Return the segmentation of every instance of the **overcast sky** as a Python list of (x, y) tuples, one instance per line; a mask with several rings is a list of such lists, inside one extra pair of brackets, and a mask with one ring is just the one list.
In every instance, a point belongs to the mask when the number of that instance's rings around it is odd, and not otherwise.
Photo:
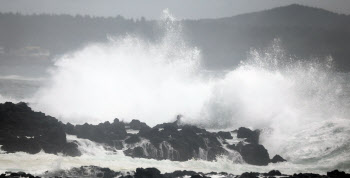
[(142, 16), (146, 17), (148, 19), (158, 19), (163, 9), (168, 8), (170, 12), (180, 19), (186, 18), (187, 19), (210, 18), (226, 17), (244, 13), (258, 11), (275, 7), (288, 5), (294, 3), (323, 8), (337, 13), (350, 14), (350, 0), (0, 0), (0, 12), (19, 12), (29, 14), (33, 13), (76, 14), (87, 14), (95, 16), (112, 16), (121, 15), (130, 18), (138, 18)]

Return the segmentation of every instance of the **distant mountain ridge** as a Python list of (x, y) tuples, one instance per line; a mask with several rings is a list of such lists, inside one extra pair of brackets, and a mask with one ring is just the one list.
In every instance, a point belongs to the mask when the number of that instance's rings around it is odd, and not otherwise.
[[(221, 62), (228, 66), (236, 65), (247, 57), (247, 51), (252, 48), (263, 49), (272, 43), (273, 39), (278, 38), (282, 41), (282, 47), (286, 50), (289, 55), (305, 59), (313, 57), (318, 57), (333, 56), (339, 70), (350, 71), (350, 64), (348, 60), (350, 40), (350, 16), (346, 15), (338, 14), (321, 9), (294, 4), (288, 6), (280, 7), (268, 10), (219, 19), (211, 19), (186, 22), (191, 35), (197, 42), (204, 36), (209, 36), (216, 39), (214, 43), (203, 42), (195, 44), (204, 49), (210, 49), (215, 51), (203, 51), (206, 56), (210, 56), (208, 60), (210, 64), (215, 66), (215, 61), (210, 61), (210, 59), (217, 59), (219, 57)], [(228, 54), (232, 57), (230, 61), (227, 56), (220, 57), (220, 54)], [(215, 46), (223, 50), (217, 53)]]
[[(268, 10), (217, 19), (183, 20), (183, 31), (185, 39), (191, 44), (201, 49), (205, 67), (215, 70), (220, 69), (234, 68), (243, 60), (247, 59), (247, 54), (251, 48), (262, 49), (271, 44), (275, 38), (279, 38), (283, 47), (289, 55), (307, 60), (313, 58), (329, 56), (333, 56), (337, 70), (350, 71), (350, 63), (348, 59), (350, 55), (350, 16), (339, 14), (316, 8), (294, 4)], [(0, 67), (1, 71), (11, 72), (9, 66), (18, 65), (18, 60), (25, 67), (32, 64), (37, 58), (51, 59), (64, 53), (78, 49), (88, 43), (107, 41), (107, 35), (122, 36), (128, 33), (136, 34), (148, 40), (156, 40), (163, 32), (157, 25), (157, 21), (149, 21), (143, 18), (135, 20), (131, 19), (126, 19), (120, 16), (112, 18), (60, 15), (34, 15), (26, 16), (18, 14), (6, 14), (0, 13), (0, 66), (8, 66), (5, 68)], [(42, 60), (34, 63), (39, 66)], [(29, 58), (34, 60), (24, 60)], [(50, 65), (45, 62), (45, 66)]]

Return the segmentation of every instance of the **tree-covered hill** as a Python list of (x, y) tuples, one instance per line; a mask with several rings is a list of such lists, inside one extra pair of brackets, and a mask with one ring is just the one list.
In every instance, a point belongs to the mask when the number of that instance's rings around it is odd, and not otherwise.
[[(246, 59), (248, 51), (252, 48), (262, 49), (271, 44), (275, 38), (279, 38), (283, 47), (289, 55), (295, 56), (304, 59), (319, 57), (332, 56), (338, 69), (344, 71), (350, 71), (350, 16), (335, 13), (320, 9), (297, 5), (291, 5), (263, 11), (218, 19), (182, 20), (184, 36), (189, 43), (201, 49), (205, 66), (209, 69), (220, 69), (233, 68), (242, 60)], [(139, 19), (126, 19), (120, 16), (112, 18), (62, 15), (26, 15), (7, 13), (0, 13), (0, 64), (5, 67), (19, 62), (24, 65), (35, 63), (44, 63), (49, 66), (54, 57), (79, 48), (88, 43), (106, 41), (108, 36), (121, 36), (127, 34), (136, 34), (144, 38), (151, 40), (157, 39), (162, 32), (155, 21), (150, 21), (143, 18)]]

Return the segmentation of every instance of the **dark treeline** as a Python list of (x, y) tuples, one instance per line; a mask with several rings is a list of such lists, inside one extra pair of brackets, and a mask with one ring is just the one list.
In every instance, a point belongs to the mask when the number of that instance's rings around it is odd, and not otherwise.
[[(234, 67), (242, 60), (246, 59), (250, 48), (262, 49), (271, 44), (275, 38), (279, 38), (283, 47), (290, 55), (305, 59), (329, 56), (334, 57), (336, 66), (341, 70), (350, 71), (350, 63), (348, 59), (350, 55), (350, 16), (333, 13), (325, 10), (297, 5), (292, 5), (264, 11), (219, 19), (182, 20), (184, 37), (189, 43), (201, 49), (204, 63), (209, 69), (221, 69)], [(143, 18), (137, 19), (126, 19), (120, 16), (111, 18), (82, 16), (58, 15), (26, 15), (3, 13), (0, 16), (0, 45), (3, 49), (3, 54), (14, 49), (19, 49), (28, 46), (38, 46), (50, 51), (50, 58), (81, 47), (90, 42), (105, 42), (108, 35), (119, 36), (127, 34), (137, 34), (147, 39), (154, 40), (158, 38), (162, 32), (155, 21), (150, 21)]]
[(7, 50), (21, 48), (28, 46), (39, 46), (50, 50), (51, 53), (56, 54), (64, 53), (70, 50), (73, 50), (80, 46), (89, 42), (101, 42), (105, 41), (108, 35), (124, 35), (127, 33), (132, 33), (144, 34), (149, 37), (153, 35), (154, 30), (152, 29), (154, 22), (148, 21), (146, 22), (144, 18), (140, 19), (140, 20), (126, 19), (120, 16), (113, 18), (83, 16), (59, 15), (49, 15), (45, 14), (37, 15), (29, 15), (27, 16), (16, 13), (17, 14), (9, 13), (0, 13), (0, 46), (4, 47), (6, 52)]

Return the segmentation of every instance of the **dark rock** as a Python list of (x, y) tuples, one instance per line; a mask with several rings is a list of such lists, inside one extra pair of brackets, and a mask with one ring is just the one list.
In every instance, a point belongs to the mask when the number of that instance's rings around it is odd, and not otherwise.
[(248, 144), (244, 145), (244, 144), (240, 142), (236, 147), (236, 150), (239, 152), (246, 163), (256, 165), (268, 165), (268, 164), (270, 161), (269, 155), (267, 151), (264, 147), (263, 145), (253, 144)]
[(225, 155), (229, 153), (223, 148), (221, 147), (212, 147), (214, 148), (209, 148), (208, 151), (207, 159), (210, 160), (216, 160), (216, 157), (221, 155)]
[(67, 170), (62, 170), (50, 172), (49, 171), (44, 174), (43, 177), (95, 177), (112, 178), (120, 176), (121, 174), (120, 172), (116, 172), (108, 168), (103, 168), (96, 166), (82, 166), (80, 167), (74, 168)]
[(127, 133), (125, 129), (125, 124), (117, 119), (115, 119), (113, 123), (109, 123), (108, 121), (104, 123), (101, 123), (97, 125), (91, 125), (86, 123), (82, 125), (76, 125), (74, 129), (74, 133), (76, 133), (78, 138), (82, 138), (91, 140), (100, 143), (106, 144), (110, 146), (114, 146), (116, 140), (122, 140), (126, 138), (127, 134)]
[(227, 145), (227, 149), (228, 148), (232, 150), (236, 150), (236, 145), (232, 144), (233, 145)]
[(38, 140), (22, 138), (11, 138), (13, 139), (4, 140), (0, 143), (4, 146), (1, 147), (2, 149), (3, 150), (10, 153), (19, 152), (26, 152), (30, 154), (34, 154), (39, 153), (42, 148), (39, 143)]
[(297, 174), (293, 174), (292, 176), (289, 176), (289, 178), (324, 178), (327, 176), (322, 176), (318, 174), (308, 173), (301, 173)]
[(195, 174), (197, 175), (192, 175), (191, 178), (205, 178), (207, 177), (203, 175), (203, 176), (199, 174)]
[(140, 129), (138, 135), (142, 135), (140, 136), (148, 134), (152, 129), (150, 128), (144, 127)]
[(113, 147), (118, 150), (122, 150), (124, 148), (123, 141), (119, 140), (114, 140), (113, 143)]
[(246, 138), (246, 140), (245, 141), (253, 144), (257, 144), (259, 143), (259, 139), (260, 131), (258, 130), (253, 131), (247, 128), (241, 127), (240, 127), (237, 132), (237, 138)]
[(265, 176), (281, 176), (282, 175), (280, 171), (276, 170), (272, 170), (267, 173), (262, 174)]
[[(174, 122), (175, 123), (166, 123), (160, 124), (150, 129), (141, 129), (137, 136), (150, 140), (150, 144), (141, 147), (131, 148), (125, 151), (125, 155), (136, 157), (145, 157), (145, 152), (150, 153), (147, 157), (160, 160), (165, 159), (169, 159), (175, 161), (186, 161), (195, 158), (203, 158), (210, 161), (215, 160), (218, 155), (227, 155), (228, 153), (217, 139), (218, 136), (224, 139), (228, 139), (232, 138), (231, 134), (228, 132), (211, 133), (197, 127), (188, 125), (180, 125)], [(267, 165), (270, 161), (270, 159), (267, 150), (261, 145), (257, 144), (259, 136), (259, 131), (254, 131), (244, 128), (240, 128), (238, 132), (241, 137), (250, 138), (254, 144), (246, 144), (248, 145), (241, 144), (237, 146), (233, 145), (228, 145), (228, 148), (239, 152), (247, 164), (262, 165)], [(132, 143), (136, 142), (136, 136), (125, 142)]]
[(11, 173), (10, 176), (15, 177), (19, 177), (21, 175), (17, 173)]
[(259, 173), (253, 172), (247, 173), (249, 172), (246, 172), (242, 174), (238, 177), (241, 178), (257, 178), (259, 175)]
[(207, 174), (213, 175), (217, 175), (219, 173), (215, 172), (211, 171), (213, 172), (211, 172)]
[[(209, 154), (204, 156), (209, 160), (215, 160), (216, 156), (224, 154), (227, 154), (227, 150), (223, 149), (221, 144), (217, 138), (217, 134), (208, 132), (204, 129), (201, 129), (197, 127), (188, 125), (180, 125), (176, 122), (171, 123), (166, 123), (160, 124), (150, 129), (148, 128), (141, 128), (140, 132), (133, 138), (129, 137), (136, 140), (132, 142), (129, 139), (127, 142), (132, 143), (139, 140), (135, 139), (139, 137), (148, 139), (150, 143), (143, 146), (126, 150), (125, 154), (129, 156), (140, 157), (145, 157), (145, 155), (140, 153), (148, 152), (148, 158), (151, 158), (160, 160), (164, 159), (168, 159), (176, 161), (185, 161), (189, 160), (193, 158), (198, 158), (200, 154), (200, 150), (206, 150)], [(143, 152), (140, 150), (143, 149)]]
[(346, 174), (346, 173), (342, 171), (334, 170), (335, 171), (327, 172), (327, 176), (331, 178), (350, 178), (350, 174)]
[(21, 177), (28, 177), (26, 173), (24, 172), (18, 172), (17, 174)]
[(125, 143), (130, 144), (134, 144), (140, 141), (141, 141), (139, 137), (137, 135), (134, 135), (130, 136), (127, 140), (126, 138)]
[(40, 112), (35, 112), (30, 109), (25, 103), (21, 103), (15, 104), (9, 102), (3, 103), (5, 104), (0, 104), (0, 145), (3, 145), (2, 149), (7, 152), (16, 152), (21, 151), (26, 152), (32, 154), (38, 153), (42, 149), (47, 153), (51, 153), (56, 154), (63, 151), (63, 149), (67, 143), (66, 136), (64, 130), (64, 125), (56, 119), (52, 117), (46, 115)]
[(101, 168), (98, 170), (102, 172), (100, 173), (103, 173), (103, 178), (113, 178), (118, 176), (119, 174), (120, 176), (120, 172), (115, 172), (111, 170), (108, 168)]
[(270, 162), (275, 163), (281, 162), (285, 162), (286, 160), (279, 155), (275, 155), (271, 160)]
[(136, 147), (132, 149), (128, 148), (130, 149), (124, 151), (124, 153), (126, 156), (137, 157), (142, 158), (146, 158), (146, 155), (144, 153), (144, 149), (141, 147)]
[(160, 174), (160, 171), (158, 169), (154, 168), (145, 168), (147, 169), (141, 168), (137, 168), (134, 176), (136, 178), (163, 178), (164, 176)]
[(223, 175), (227, 175), (229, 174), (225, 172), (221, 172), (218, 174)]
[[(62, 151), (62, 149), (66, 144), (67, 143), (66, 139), (66, 135), (62, 126), (55, 126), (57, 127), (52, 127), (47, 133), (42, 135), (40, 138), (47, 142), (51, 142), (54, 144), (48, 145), (43, 145), (43, 150), (48, 153), (52, 153), (56, 154), (61, 151)], [(60, 145), (60, 147), (57, 147), (53, 145)]]
[(72, 135), (76, 135), (75, 128), (74, 130), (74, 125), (72, 125), (72, 124), (68, 122), (64, 127), (65, 132), (68, 134)]
[(126, 176), (119, 177), (122, 178), (134, 178), (134, 177), (130, 175), (126, 175)]
[[(39, 112), (34, 112), (24, 103), (14, 104), (10, 103), (0, 104), (0, 144), (3, 150), (10, 152), (24, 151), (33, 154), (38, 153), (42, 148), (45, 152), (57, 154), (61, 152), (66, 155), (73, 156), (80, 156), (81, 154), (76, 143), (67, 143), (66, 134), (76, 134), (78, 138), (82, 138), (103, 144), (107, 148), (112, 150), (124, 148), (124, 143), (128, 145), (128, 149), (124, 151), (125, 155), (133, 157), (147, 158), (161, 160), (166, 159), (174, 161), (186, 161), (195, 158), (205, 159), (211, 161), (215, 160), (217, 156), (229, 154), (218, 139), (232, 139), (230, 132), (223, 132), (213, 133), (191, 125), (184, 125), (180, 120), (180, 115), (175, 122), (160, 124), (152, 128), (137, 120), (134, 120), (127, 124), (131, 129), (140, 129), (139, 133), (135, 135), (128, 135), (125, 128), (125, 124), (117, 119), (112, 122), (114, 123), (106, 122), (96, 125), (86, 124), (81, 125), (63, 124), (56, 119)], [(226, 145), (228, 148), (239, 152), (248, 164), (261, 165), (267, 165), (270, 160), (267, 151), (263, 146), (258, 144), (259, 136), (259, 131), (254, 131), (244, 128), (240, 128), (237, 132), (238, 137), (244, 138), (253, 144)], [(141, 139), (150, 140), (145, 142), (140, 146), (132, 145), (141, 141)]]
[(171, 173), (165, 173), (164, 176), (167, 177), (179, 177), (190, 176), (198, 174), (199, 173), (197, 173), (193, 171), (189, 171), (183, 170), (185, 171), (175, 171)]
[(220, 131), (219, 133), (218, 131), (218, 134), (221, 138), (226, 139), (233, 139), (233, 138), (230, 133), (231, 132), (224, 132)]
[(62, 152), (66, 155), (75, 157), (76, 156), (81, 156), (81, 152), (78, 149), (78, 145), (76, 143), (70, 142), (72, 143), (67, 143), (64, 147)]
[(128, 124), (130, 128), (130, 129), (139, 130), (141, 130), (143, 128), (150, 128), (146, 123), (142, 122), (141, 122), (138, 120), (133, 120)]
[(177, 123), (178, 122), (174, 122), (170, 123), (166, 123), (158, 124), (154, 127), (151, 129), (162, 129), (166, 128), (175, 130), (179, 129), (179, 127)]

